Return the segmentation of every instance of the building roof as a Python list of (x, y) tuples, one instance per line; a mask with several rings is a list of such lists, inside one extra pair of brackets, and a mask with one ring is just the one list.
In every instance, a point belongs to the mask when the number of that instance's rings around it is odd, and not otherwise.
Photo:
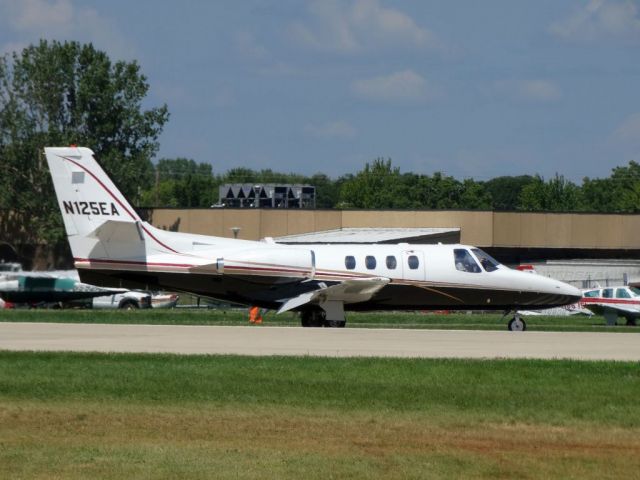
[(378, 243), (384, 244), (407, 243), (421, 244), (446, 243), (456, 243), (460, 241), (460, 228), (449, 227), (451, 228), (347, 228), (291, 235), (274, 238), (275, 243), (294, 244), (355, 244)]

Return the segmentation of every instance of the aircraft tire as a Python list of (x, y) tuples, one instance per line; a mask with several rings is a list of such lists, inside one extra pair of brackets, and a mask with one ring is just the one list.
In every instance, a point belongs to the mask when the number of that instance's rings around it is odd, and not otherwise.
[(301, 312), (301, 323), (302, 327), (310, 327), (314, 328), (321, 327), (325, 326), (325, 315), (324, 311), (320, 310), (309, 310)]
[(511, 331), (526, 331), (526, 322), (522, 319), (518, 317), (514, 317), (509, 321), (508, 326), (508, 330)]
[(628, 316), (630, 317), (626, 317), (626, 325), (629, 326), (637, 326), (636, 319), (632, 316)]
[(346, 325), (346, 320), (325, 320), (325, 327), (332, 328), (344, 328)]

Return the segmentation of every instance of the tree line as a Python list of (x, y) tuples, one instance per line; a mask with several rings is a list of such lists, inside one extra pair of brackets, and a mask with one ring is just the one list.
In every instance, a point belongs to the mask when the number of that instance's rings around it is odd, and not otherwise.
[(469, 179), (460, 180), (439, 172), (431, 174), (401, 173), (399, 168), (393, 166), (392, 160), (379, 158), (367, 163), (361, 171), (333, 179), (322, 173), (306, 176), (293, 173), (279, 173), (270, 169), (258, 170), (235, 168), (223, 174), (214, 174), (211, 164), (199, 163), (189, 159), (161, 159), (155, 168), (155, 182), (140, 194), (139, 205), (147, 207), (183, 207), (187, 208), (210, 207), (218, 202), (218, 187), (223, 184), (234, 183), (265, 184), (269, 183), (308, 184), (316, 187), (316, 208), (369, 209), (450, 209), (516, 211), (640, 213), (640, 164), (634, 161), (613, 169), (610, 177), (594, 179), (586, 178), (578, 185), (557, 174), (548, 180), (538, 175), (502, 176), (485, 181)]

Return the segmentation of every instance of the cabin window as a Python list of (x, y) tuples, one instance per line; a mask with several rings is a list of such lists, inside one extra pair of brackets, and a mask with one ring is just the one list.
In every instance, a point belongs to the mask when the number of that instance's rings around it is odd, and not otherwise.
[(348, 270), (352, 270), (355, 269), (356, 265), (356, 261), (354, 256), (346, 256), (345, 259), (345, 266)]
[(485, 271), (490, 272), (494, 271), (498, 269), (499, 262), (485, 252), (477, 248), (472, 250), (478, 260)]
[(376, 263), (377, 265), (376, 258), (373, 256), (366, 256), (365, 259), (365, 264), (366, 268), (371, 270), (376, 268)]
[(477, 273), (481, 272), (481, 270), (477, 263), (468, 250), (464, 249), (455, 249), (454, 251), (455, 265), (456, 269), (460, 271), (473, 273)]
[(588, 291), (583, 294), (584, 297), (592, 298), (596, 298), (600, 296), (599, 295), (600, 291), (598, 290), (590, 290), (592, 291)]
[(413, 270), (415, 270), (419, 268), (419, 264), (420, 264), (418, 257), (415, 255), (410, 255), (407, 260), (409, 268)]
[(636, 287), (629, 287), (629, 288), (631, 291), (633, 296), (640, 296), (640, 289)]
[(612, 288), (605, 288), (607, 289), (603, 289), (602, 297), (605, 298), (612, 298), (614, 297)]
[(397, 268), (397, 261), (395, 256), (387, 256), (386, 259), (386, 265), (389, 270), (393, 270)]
[(616, 298), (631, 298), (631, 296), (629, 292), (624, 288), (618, 288), (616, 291)]

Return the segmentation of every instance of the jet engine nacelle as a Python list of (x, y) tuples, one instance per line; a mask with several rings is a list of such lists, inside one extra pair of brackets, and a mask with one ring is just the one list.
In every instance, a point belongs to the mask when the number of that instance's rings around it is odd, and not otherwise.
[(312, 279), (315, 274), (315, 253), (308, 249), (282, 247), (284, 248), (268, 248), (252, 250), (245, 250), (231, 253), (227, 256), (217, 259), (217, 265), (218, 273), (224, 274), (251, 275), (268, 275)]

